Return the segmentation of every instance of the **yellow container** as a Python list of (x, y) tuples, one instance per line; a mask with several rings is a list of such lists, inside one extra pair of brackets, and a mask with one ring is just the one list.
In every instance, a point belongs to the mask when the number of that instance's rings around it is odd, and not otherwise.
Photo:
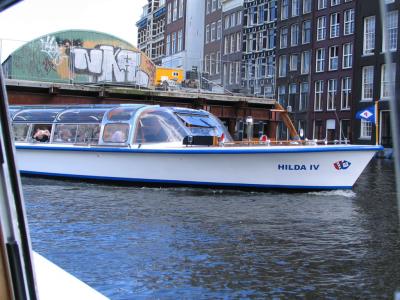
[(156, 71), (155, 82), (154, 81), (155, 86), (157, 86), (161, 85), (163, 81), (173, 81), (178, 84), (180, 84), (183, 80), (184, 69), (167, 68), (163, 67), (156, 67)]

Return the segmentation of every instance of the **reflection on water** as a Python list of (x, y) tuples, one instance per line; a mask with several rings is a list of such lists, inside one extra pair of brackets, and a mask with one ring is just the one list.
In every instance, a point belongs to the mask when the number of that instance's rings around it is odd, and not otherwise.
[(23, 186), (33, 245), (35, 250), (106, 295), (113, 299), (157, 298), (168, 299), (284, 298), (335, 299), (362, 298), (367, 299), (391, 299), (395, 290), (400, 286), (400, 239), (398, 227), (393, 164), (389, 161), (379, 160), (371, 163), (358, 182), (353, 191), (311, 192), (307, 193), (253, 192), (182, 188), (169, 188), (165, 189), (112, 186), (77, 182), (24, 178)]

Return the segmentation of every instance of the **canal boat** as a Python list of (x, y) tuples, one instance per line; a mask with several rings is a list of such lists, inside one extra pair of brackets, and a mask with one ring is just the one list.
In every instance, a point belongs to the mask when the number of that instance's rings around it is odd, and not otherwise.
[(355, 145), (303, 140), (298, 138), (291, 141), (271, 141), (265, 136), (261, 136), (258, 141), (251, 140), (239, 142), (235, 142), (221, 121), (208, 111), (174, 107), (139, 105), (62, 106), (42, 107), (11, 107), (11, 115), (18, 166), (22, 174), (30, 175), (157, 185), (181, 185), (237, 188), (290, 189), (351, 189), (360, 175), (376, 152), (382, 150), (382, 146)]

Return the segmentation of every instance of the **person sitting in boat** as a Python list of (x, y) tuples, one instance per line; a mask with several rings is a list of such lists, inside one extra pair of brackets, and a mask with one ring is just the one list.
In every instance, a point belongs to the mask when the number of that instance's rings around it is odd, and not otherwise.
[(48, 142), (50, 138), (50, 132), (49, 130), (44, 128), (44, 129), (39, 127), (38, 129), (37, 127), (35, 134), (33, 136), (34, 139), (39, 142)]
[(124, 143), (126, 140), (126, 136), (124, 131), (120, 130), (116, 130), (112, 135), (111, 140), (111, 142), (116, 143)]

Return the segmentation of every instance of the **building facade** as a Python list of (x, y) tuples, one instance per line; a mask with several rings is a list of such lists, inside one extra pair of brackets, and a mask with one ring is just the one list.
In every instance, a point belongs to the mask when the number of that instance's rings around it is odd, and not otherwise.
[(242, 37), (243, 41), (242, 72), (242, 85), (244, 93), (262, 97), (274, 97), (276, 68), (276, 36), (277, 14), (277, 0), (245, 0), (243, 11), (243, 26)]
[(204, 1), (172, 0), (166, 0), (166, 12), (165, 43), (166, 54), (162, 61), (163, 67), (178, 68), (188, 71), (195, 69), (201, 71), (203, 67), (204, 35), (204, 15), (198, 12), (203, 12), (205, 5)]
[(148, 0), (148, 2), (143, 8), (143, 12), (140, 20), (135, 24), (138, 28), (138, 48), (143, 52), (150, 58), (152, 59), (155, 64), (160, 65), (162, 59), (165, 55), (165, 38), (164, 33), (165, 29), (166, 13), (165, 0)]
[(204, 76), (208, 76), (205, 80), (209, 89), (214, 90), (220, 90), (221, 84), (221, 61), (222, 19), (221, 20), (222, 9), (221, 0), (205, 0), (205, 13), (204, 42), (204, 54), (203, 59), (204, 65), (203, 72)]
[(242, 40), (243, 22), (243, 0), (222, 0), (222, 25), (223, 29), (222, 34), (222, 42), (221, 46), (222, 58), (222, 73), (221, 75), (222, 83), (226, 91), (236, 93), (240, 93), (242, 89), (241, 85), (242, 75), (242, 48), (243, 44)]
[[(313, 8), (311, 0), (306, 0), (302, 1), (296, 0), (291, 1), (287, 0), (278, 0), (278, 11), (276, 57), (277, 64), (276, 93), (277, 99), (281, 105), (292, 112), (292, 119), (295, 126), (302, 135), (306, 137), (311, 126), (307, 123), (310, 105), (311, 65), (313, 38), (312, 30), (313, 26)], [(287, 129), (281, 124), (279, 130), (279, 136), (283, 139), (288, 137)]]
[[(363, 5), (363, 1), (357, 1), (356, 8), (356, 34), (354, 76), (355, 80), (354, 87), (354, 97), (353, 107), (355, 112), (359, 112), (372, 107), (377, 104), (379, 109), (378, 118), (378, 127), (376, 127), (373, 120), (354, 120), (354, 143), (371, 144), (379, 143), (386, 147), (392, 147), (392, 137), (390, 128), (389, 99), (392, 96), (391, 91), (393, 84), (397, 94), (399, 90), (399, 75), (398, 14), (400, 7), (400, 0), (386, 0), (387, 15), (385, 17), (385, 27), (382, 26), (382, 19), (379, 1), (372, 1), (367, 5)], [(389, 54), (390, 60), (389, 62), (385, 60), (385, 54)], [(383, 30), (387, 36), (387, 42), (383, 37)]]
[(339, 140), (343, 141), (352, 139), (351, 130), (351, 126), (354, 113), (351, 108), (352, 102), (354, 53), (355, 31), (355, 5), (356, 1), (342, 0), (319, 0), (314, 2), (314, 6), (312, 47), (313, 51), (312, 62), (312, 81), (310, 87), (310, 95), (308, 125), (309, 127), (307, 137), (315, 139)]

